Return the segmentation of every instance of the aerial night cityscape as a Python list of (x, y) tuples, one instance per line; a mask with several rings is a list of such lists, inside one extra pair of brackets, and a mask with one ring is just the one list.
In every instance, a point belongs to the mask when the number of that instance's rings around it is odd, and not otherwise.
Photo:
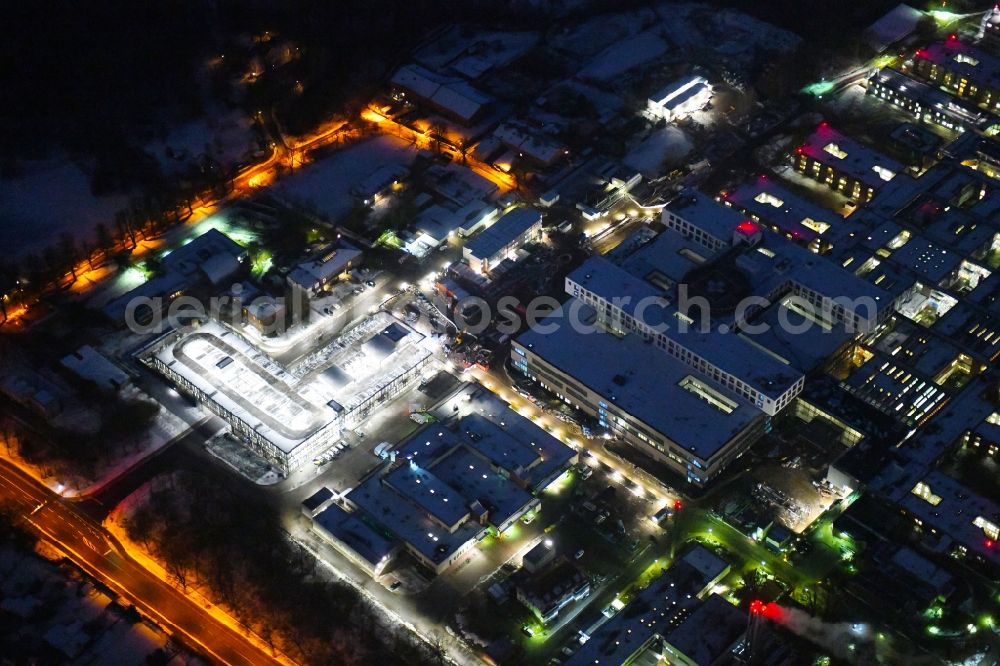
[(1000, 11), (994, 0), (713, 0), (188, 0), (170, 3), (44, 0), (9, 6), (2, 21), (0, 135), (0, 665), (133, 665), (768, 666), (1000, 664)]

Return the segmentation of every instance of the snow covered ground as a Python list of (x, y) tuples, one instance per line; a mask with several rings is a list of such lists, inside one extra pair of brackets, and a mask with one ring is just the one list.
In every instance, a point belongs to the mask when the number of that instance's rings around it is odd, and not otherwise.
[(378, 168), (394, 164), (410, 165), (417, 153), (410, 143), (392, 136), (382, 135), (341, 150), (304, 167), (294, 174), (280, 180), (274, 186), (273, 191), (293, 202), (310, 207), (334, 220), (348, 212), (354, 205), (351, 189), (360, 184)]
[(585, 66), (577, 75), (582, 78), (603, 81), (609, 81), (634, 68), (661, 57), (667, 52), (668, 46), (667, 42), (658, 34), (659, 29), (646, 31), (632, 38), (614, 43)]
[[(6, 257), (16, 259), (31, 253), (40, 253), (47, 246), (55, 243), (63, 232), (70, 232), (78, 242), (91, 241), (96, 224), (103, 222), (113, 234), (115, 214), (127, 206), (129, 197), (125, 193), (98, 198), (91, 193), (89, 173), (68, 156), (61, 154), (44, 160), (30, 161), (21, 164), (24, 176), (0, 181), (0, 234)], [(252, 121), (238, 112), (224, 112), (174, 128), (162, 139), (155, 139), (145, 146), (146, 152), (157, 159), (165, 174), (177, 174), (196, 164), (206, 152), (223, 165), (230, 166), (250, 158), (257, 147)]]
[(680, 163), (693, 147), (691, 142), (680, 127), (669, 125), (665, 128), (656, 130), (648, 137), (633, 148), (623, 160), (626, 165), (640, 171), (644, 177), (651, 178), (662, 174), (664, 165), (668, 160), (671, 166)]
[[(178, 472), (160, 474), (139, 487), (113, 508), (103, 523), (103, 527), (121, 543), (130, 556), (151, 573), (172, 586), (194, 602), (200, 605), (221, 624), (229, 626), (237, 626), (243, 624), (235, 619), (239, 614), (217, 599), (210, 597), (211, 591), (196, 581), (189, 582), (186, 588), (182, 590), (173, 576), (169, 575), (163, 564), (155, 557), (146, 544), (134, 542), (129, 536), (127, 527), (128, 521), (148, 502), (152, 492), (173, 487)], [(240, 632), (247, 640), (263, 651), (271, 653), (271, 649), (254, 632), (245, 630)]]
[[(7, 616), (7, 624), (16, 626), (26, 643), (38, 638), (54, 651), (63, 654), (69, 663), (111, 664), (140, 666), (149, 663), (146, 658), (156, 650), (169, 649), (168, 655), (177, 649), (162, 630), (144, 621), (134, 624), (123, 619), (121, 612), (111, 605), (114, 599), (87, 580), (82, 580), (75, 570), (60, 566), (45, 559), (60, 556), (58, 552), (39, 549), (43, 556), (9, 548), (0, 548), (0, 608)], [(199, 664), (203, 662), (183, 651), (173, 657), (171, 664)]]
[(587, 63), (578, 73), (579, 77), (611, 84), (625, 72), (670, 55), (682, 55), (690, 50), (702, 50), (709, 46), (718, 54), (730, 57), (751, 57), (756, 50), (790, 50), (801, 40), (793, 34), (732, 9), (716, 10), (692, 3), (661, 3), (650, 8), (592, 18), (554, 37), (553, 44), (559, 49)]
[[(5, 441), (2, 449), (7, 459), (23, 471), (64, 497), (75, 497), (93, 494), (158, 451), (175, 438), (187, 431), (189, 424), (204, 416), (196, 406), (182, 418), (161, 407), (158, 415), (146, 433), (140, 436), (124, 455), (107, 461), (98, 467), (92, 476), (77, 474), (62, 473), (48, 465), (35, 465), (19, 457), (15, 446), (7, 447)], [(150, 397), (133, 387), (123, 390), (124, 398), (150, 401)]]
[(253, 122), (238, 111), (223, 112), (185, 124), (173, 129), (163, 139), (156, 139), (145, 145), (145, 150), (157, 160), (165, 174), (182, 173), (197, 165), (203, 155), (208, 155), (226, 168), (249, 159), (257, 148)]
[(0, 181), (0, 238), (3, 242), (4, 253), (6, 258), (19, 258), (31, 253), (39, 253), (48, 245), (56, 242), (61, 233), (69, 231), (78, 241), (90, 238), (96, 225), (102, 222), (112, 229), (115, 213), (127, 205), (127, 196), (96, 197), (91, 194), (89, 176), (76, 164), (64, 155), (41, 161), (23, 163), (24, 177)]
[(573, 28), (554, 36), (552, 43), (557, 48), (582, 59), (596, 55), (609, 46), (619, 42), (626, 41), (645, 27), (657, 20), (656, 15), (647, 8), (618, 14), (602, 15), (589, 19)]
[(527, 52), (539, 41), (539, 35), (534, 32), (475, 31), (470, 34), (459, 28), (454, 28), (417, 52), (415, 58), (419, 63), (442, 72), (452, 72), (473, 80), (496, 68), (504, 66)]

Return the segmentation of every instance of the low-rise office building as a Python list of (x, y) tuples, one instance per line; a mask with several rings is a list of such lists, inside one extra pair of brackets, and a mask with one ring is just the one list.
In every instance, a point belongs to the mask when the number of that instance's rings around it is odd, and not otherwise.
[(542, 570), (532, 572), (522, 571), (515, 575), (515, 597), (536, 614), (543, 623), (547, 624), (555, 620), (561, 611), (574, 602), (586, 598), (591, 593), (591, 582), (583, 571), (565, 557), (561, 557)]
[(1000, 562), (1000, 506), (985, 497), (975, 493), (959, 482), (939, 471), (932, 471), (915, 484), (910, 493), (899, 502), (900, 509), (927, 538), (941, 549), (963, 559), (968, 558), (995, 568)]
[(343, 427), (355, 427), (378, 406), (412, 385), (433, 355), (424, 336), (382, 311), (362, 322), (318, 352), (284, 368), (232, 330), (211, 319), (190, 331), (171, 331), (152, 343), (143, 353), (142, 360), (163, 375), (180, 390), (194, 397), (231, 426), (233, 432), (252, 450), (284, 474), (297, 469), (336, 442)]
[(705, 78), (700, 76), (689, 76), (674, 82), (659, 91), (647, 100), (647, 111), (654, 117), (670, 121), (686, 116), (705, 105), (712, 98), (712, 89)]
[(953, 35), (947, 39), (917, 50), (913, 58), (913, 71), (919, 77), (943, 88), (957, 97), (968, 100), (992, 113), (1000, 112), (1000, 58), (985, 51), (963, 42)]
[[(503, 532), (541, 503), (537, 495), (577, 460), (577, 453), (505, 405), (501, 408), (492, 402), (484, 408), (489, 414), (473, 413), (457, 422), (453, 428), (437, 424), (419, 432), (389, 454), (390, 462), (345, 495), (344, 501), (355, 521), (360, 521), (376, 533), (386, 536), (435, 573), (441, 574), (465, 556), (489, 531)], [(371, 552), (357, 548), (348, 540), (338, 538), (336, 530), (328, 530), (340, 549), (351, 550), (373, 571), (387, 551), (384, 547)]]
[(824, 122), (792, 153), (792, 164), (796, 170), (859, 203), (867, 202), (887, 183), (898, 177), (907, 178), (901, 174), (903, 167), (893, 160), (841, 134)]
[(493, 224), (467, 242), (463, 251), (463, 256), (473, 270), (479, 273), (486, 274), (527, 244), (539, 240), (541, 236), (543, 214), (536, 209), (531, 207), (520, 207), (506, 213)]
[(346, 243), (326, 249), (295, 267), (288, 275), (286, 280), (290, 293), (293, 314), (308, 319), (309, 303), (324, 293), (338, 278), (357, 266), (361, 259), (362, 251)]
[[(847, 227), (841, 216), (810, 201), (790, 191), (771, 178), (762, 175), (732, 190), (725, 192), (721, 195), (722, 203), (737, 210), (743, 215), (796, 243), (800, 244), (817, 253), (824, 253), (832, 247)], [(676, 217), (685, 215), (682, 211), (670, 211)]]
[(585, 642), (565, 663), (569, 666), (619, 666), (625, 664), (669, 664), (683, 666), (701, 666), (725, 663), (748, 629), (747, 614), (729, 603), (720, 595), (710, 593), (711, 579), (690, 562), (693, 551), (689, 551), (675, 562), (666, 573), (653, 581), (616, 615), (591, 633), (584, 631)]
[(936, 124), (953, 131), (964, 131), (978, 127), (988, 119), (987, 114), (976, 108), (924, 82), (911, 78), (903, 73), (891, 68), (884, 68), (873, 74), (869, 80), (867, 93), (902, 109), (921, 121)]
[(92, 382), (103, 391), (117, 392), (131, 384), (132, 379), (131, 375), (103, 354), (89, 345), (85, 345), (60, 361), (61, 365), (83, 379)]

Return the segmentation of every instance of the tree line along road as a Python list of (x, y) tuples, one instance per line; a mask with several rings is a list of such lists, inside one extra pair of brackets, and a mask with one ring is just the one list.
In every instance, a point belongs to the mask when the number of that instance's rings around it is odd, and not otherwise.
[(12, 501), (24, 509), (25, 518), (41, 537), (50, 542), (83, 570), (132, 603), (154, 621), (188, 641), (195, 650), (199, 649), (215, 661), (236, 666), (280, 663), (256, 647), (231, 627), (222, 623), (182, 593), (135, 562), (113, 536), (74, 508), (71, 504), (4, 460), (0, 460), (0, 500)]

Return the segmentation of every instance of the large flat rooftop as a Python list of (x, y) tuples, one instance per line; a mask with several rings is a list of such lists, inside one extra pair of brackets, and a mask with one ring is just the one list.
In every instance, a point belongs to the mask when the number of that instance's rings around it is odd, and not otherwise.
[(490, 524), (501, 527), (538, 502), (532, 493), (541, 489), (576, 459), (576, 452), (509, 408), (491, 393), (489, 397), (476, 397), (467, 402), (475, 411), (462, 417), (450, 426), (439, 423), (424, 428), (397, 447), (387, 472), (373, 475), (346, 496), (372, 522), (374, 522), (434, 562), (442, 562), (486, 529), (478, 520), (479, 515), (486, 515)]
[(320, 528), (347, 545), (375, 568), (391, 555), (395, 548), (395, 542), (356, 514), (346, 512), (335, 504), (331, 504), (314, 518), (314, 523)]
[(797, 150), (800, 154), (804, 154), (820, 162), (831, 166), (838, 171), (845, 173), (873, 188), (878, 189), (902, 174), (903, 166), (882, 154), (840, 133), (827, 124), (822, 122)]
[(298, 361), (288, 370), (319, 395), (337, 401), (348, 415), (378, 394), (389, 384), (423, 364), (433, 354), (430, 340), (390, 314), (380, 311), (344, 332), (337, 338)]
[(220, 406), (238, 417), (284, 452), (289, 453), (305, 440), (336, 419), (339, 413), (319, 398), (307, 399), (298, 389), (299, 383), (295, 377), (283, 369), (241, 337), (213, 321), (209, 321), (193, 332), (183, 336), (158, 349), (154, 355), (170, 369), (199, 389)]
[[(622, 338), (603, 332), (579, 333), (562, 317), (565, 305), (540, 325), (539, 329), (554, 328), (551, 332), (527, 331), (517, 339), (518, 343), (604, 398), (609, 405), (614, 405), (662, 433), (680, 446), (707, 461), (762, 413), (740, 396), (717, 385), (706, 377), (634, 334), (628, 334)], [(683, 387), (682, 382), (697, 390), (698, 384), (706, 385), (723, 400), (724, 408), (715, 407), (698, 393)], [(592, 321), (594, 311), (584, 308), (583, 319)], [(559, 326), (547, 327), (550, 322)]]
[(774, 179), (761, 175), (723, 194), (723, 200), (727, 203), (756, 216), (764, 223), (776, 226), (785, 233), (791, 234), (794, 239), (807, 241), (821, 237), (834, 243), (836, 238), (845, 231), (844, 219), (834, 211), (822, 207), (790, 191)]
[(672, 213), (697, 227), (722, 242), (727, 244), (731, 241), (734, 229), (748, 218), (742, 213), (719, 203), (715, 199), (695, 190), (687, 189), (665, 207), (663, 211)]
[[(720, 332), (714, 325), (703, 331), (698, 321), (682, 327), (683, 314), (678, 311), (677, 303), (671, 303), (663, 290), (600, 257), (593, 257), (570, 274), (567, 278), (610, 302), (614, 299), (629, 299), (620, 303), (622, 308), (649, 326), (660, 328), (667, 337), (721, 370), (741, 380), (771, 398), (777, 398), (794, 385), (802, 375), (731, 332)], [(688, 314), (700, 317), (699, 308), (693, 306)]]
[(411, 459), (436, 470), (434, 461), (453, 448), (463, 445), (474, 451), (483, 463), (505, 471), (508, 476), (518, 479), (533, 491), (540, 491), (575, 459), (576, 452), (531, 421), (514, 411), (493, 393), (484, 392), (465, 403), (472, 412), (462, 417), (453, 428), (438, 423), (419, 432), (403, 443), (396, 450), (397, 458)]
[(914, 59), (925, 59), (942, 67), (947, 70), (958, 73), (969, 80), (983, 86), (994, 88), (1000, 87), (1000, 58), (974, 46), (963, 42), (955, 37), (933, 43), (926, 47), (917, 51)]
[(364, 320), (325, 345), (288, 367), (282, 366), (235, 332), (212, 319), (193, 331), (170, 337), (152, 353), (163, 364), (204, 393), (207, 398), (240, 419), (286, 454), (326, 426), (352, 413), (378, 395), (391, 383), (414, 370), (432, 355), (426, 338), (385, 312), (379, 312)]
[(347, 499), (377, 524), (433, 562), (442, 562), (469, 541), (488, 529), (475, 521), (465, 521), (453, 532), (446, 530), (418, 506), (383, 484), (381, 476), (375, 475), (365, 481), (347, 495)]
[(521, 207), (510, 211), (499, 218), (497, 222), (468, 241), (465, 247), (466, 251), (475, 257), (483, 259), (493, 257), (505, 247), (542, 220), (542, 212), (530, 207)]

